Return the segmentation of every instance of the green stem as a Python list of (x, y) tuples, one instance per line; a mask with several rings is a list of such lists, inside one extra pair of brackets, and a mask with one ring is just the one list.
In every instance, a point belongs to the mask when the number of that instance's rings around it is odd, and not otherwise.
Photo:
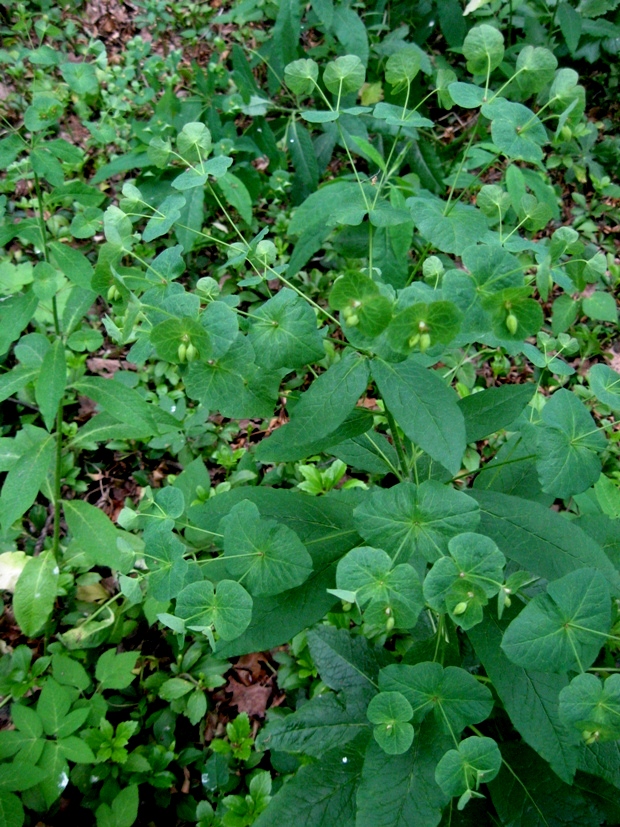
[(397, 429), (396, 423), (390, 411), (385, 406), (385, 411), (390, 431), (391, 432), (395, 448), (397, 453), (402, 474), (404, 479), (410, 478), (408, 465), (400, 439)]
[(59, 561), (60, 557), (60, 534), (61, 494), (62, 454), (63, 446), (62, 433), (64, 402), (62, 398), (58, 406), (56, 418), (56, 446), (55, 459), (54, 482), (54, 500), (53, 505), (54, 509), (53, 538), (52, 551), (56, 560)]

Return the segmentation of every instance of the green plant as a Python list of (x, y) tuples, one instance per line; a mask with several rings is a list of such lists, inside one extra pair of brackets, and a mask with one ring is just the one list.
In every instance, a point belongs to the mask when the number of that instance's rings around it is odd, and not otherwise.
[[(450, 66), (409, 39), (406, 28), (367, 30), (350, 6), (312, 3), (306, 18), (341, 55), (298, 56), (303, 9), (288, 0), (279, 5), (272, 37), (250, 61), (266, 61), (269, 92), (260, 87), (240, 48), (232, 51), (233, 83), (221, 96), (207, 76), (194, 96), (179, 101), (161, 86), (156, 108), (125, 130), (126, 153), (99, 167), (93, 181), (135, 170), (106, 210), (98, 188), (64, 180), (81, 169), (82, 153), (54, 134), (64, 102), (38, 91), (25, 113), (25, 127), (0, 142), (7, 180), (32, 180), (34, 199), (4, 216), (0, 237), (29, 247), (28, 261), (6, 260), (6, 298), (0, 305), (1, 394), (19, 403), (20, 416), (4, 425), (0, 514), (14, 617), (26, 638), (43, 637), (42, 657), (20, 647), (0, 662), (0, 686), (17, 728), (0, 741), (0, 804), (21, 827), (26, 809), (46, 813), (71, 781), (99, 826), (133, 824), (142, 792), (167, 811), (182, 773), (195, 795), (174, 816), (206, 825), (298, 824), (431, 825), (486, 815), (498, 824), (570, 822), (576, 811), (584, 824), (616, 823), (618, 591), (615, 412), (620, 408), (617, 374), (603, 362), (590, 367), (586, 382), (565, 359), (585, 350), (577, 319), (598, 344), (618, 321), (606, 256), (559, 221), (558, 194), (544, 167), (545, 154), (585, 134), (585, 88), (542, 46), (509, 47), (498, 28), (482, 23), (462, 35), (463, 65)], [(282, 684), (295, 693), (296, 706), (272, 715), (255, 740), (249, 715), (240, 713), (205, 750), (202, 723), (231, 658), (291, 642), (291, 653), (278, 652)], [(115, 524), (93, 504), (72, 496), (81, 451), (140, 444), (147, 456), (176, 455), (184, 469), (126, 504)], [(92, 373), (84, 354), (99, 347), (103, 333), (137, 371), (119, 370), (108, 380)], [(21, 554), (24, 520), (38, 526), (42, 499), (50, 501), (51, 535)], [(63, 422), (78, 396), (93, 400), (97, 413), (75, 429)], [(67, 85), (89, 83), (95, 106), (97, 74), (89, 63), (65, 73)], [(437, 119), (461, 109), (454, 144), (445, 146)], [(223, 468), (225, 479), (213, 488), (204, 454)], [(165, 657), (149, 653), (148, 634), (165, 641)], [(95, 299), (107, 309), (100, 323), (86, 317)], [(265, 157), (273, 177), (261, 181), (255, 162)], [(45, 214), (58, 197), (69, 215)]]

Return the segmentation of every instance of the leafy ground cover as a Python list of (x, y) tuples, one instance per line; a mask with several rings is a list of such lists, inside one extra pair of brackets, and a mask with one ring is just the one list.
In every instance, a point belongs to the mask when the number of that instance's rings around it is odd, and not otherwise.
[(98, 827), (146, 825), (353, 827), (618, 824), (620, 777), (620, 526), (618, 286), (618, 1), (369, 3), (242, 0), (230, 4), (42, 2), (1, 7), (0, 266), (0, 585), (4, 598), (0, 626), (0, 821), (10, 827), (77, 822)]

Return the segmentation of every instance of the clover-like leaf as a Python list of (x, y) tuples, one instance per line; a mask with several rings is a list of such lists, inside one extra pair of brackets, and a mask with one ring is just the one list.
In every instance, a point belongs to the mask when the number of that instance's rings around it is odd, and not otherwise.
[(597, 656), (611, 625), (611, 610), (609, 589), (605, 576), (594, 568), (583, 568), (572, 572), (550, 583), (545, 594), (536, 595), (510, 624), (504, 634), (501, 646), (508, 658), (513, 662), (527, 669), (549, 672), (561, 672), (571, 669), (580, 671), (589, 667)]
[(467, 532), (453, 538), (448, 543), (449, 557), (443, 557), (436, 562), (424, 581), (424, 596), (429, 605), (438, 612), (448, 611), (453, 620), (464, 629), (470, 628), (482, 619), (482, 607), (500, 590), (503, 579), (503, 571), (506, 561), (504, 556), (491, 539), (483, 535)]
[(228, 515), (221, 520), (223, 536), (224, 560), (227, 571), (234, 576), (243, 578), (252, 594), (274, 595), (300, 585), (310, 576), (313, 566), (311, 557), (295, 532), (287, 526), (272, 520), (261, 519), (257, 506), (249, 500), (243, 500), (232, 508)]
[(386, 65), (385, 80), (393, 86), (402, 86), (410, 84), (416, 76), (420, 70), (422, 57), (419, 48), (410, 46), (393, 53), (388, 59)]
[(356, 55), (346, 55), (339, 57), (328, 63), (323, 74), (323, 80), (327, 89), (334, 94), (339, 95), (358, 91), (364, 83), (365, 77), (365, 70), (360, 58)]
[(564, 723), (581, 731), (586, 741), (599, 742), (620, 739), (620, 675), (612, 674), (603, 681), (592, 673), (584, 673), (574, 677), (570, 684), (561, 690), (559, 700), (559, 714)]
[(176, 142), (178, 152), (185, 160), (189, 162), (206, 160), (211, 150), (212, 144), (212, 138), (209, 130), (202, 122), (191, 122), (185, 124), (177, 137)]
[(148, 579), (149, 594), (158, 601), (167, 602), (176, 597), (183, 587), (189, 563), (184, 559), (185, 546), (172, 532), (168, 526), (162, 523), (151, 526), (144, 533), (145, 550), (144, 556), (150, 572)]
[(517, 83), (521, 91), (529, 95), (539, 92), (547, 86), (553, 79), (558, 62), (554, 54), (544, 47), (535, 47), (531, 45), (526, 45), (519, 54), (516, 63)]
[(542, 145), (547, 141), (547, 134), (543, 124), (534, 112), (522, 104), (499, 98), (482, 106), (482, 114), (491, 120), (491, 131), (493, 142), (508, 158), (522, 160), (532, 163), (539, 163), (543, 158)]
[(459, 667), (450, 666), (444, 669), (439, 663), (424, 662), (413, 665), (401, 664), (391, 664), (379, 672), (379, 687), (382, 692), (400, 692), (411, 703), (414, 723), (422, 721), (431, 710), (437, 722), (443, 730), (458, 735), (466, 726), (480, 722), (488, 717), (493, 707), (492, 693), (468, 672)]
[(386, 328), (390, 321), (392, 306), (388, 298), (381, 294), (377, 285), (370, 277), (360, 273), (349, 273), (338, 278), (333, 285), (329, 298), (330, 307), (340, 311), (346, 326), (355, 327), (359, 326), (360, 333), (373, 337), (377, 336)]
[(504, 38), (499, 30), (487, 24), (483, 24), (470, 29), (463, 43), (463, 53), (467, 61), (467, 70), (473, 74), (489, 74), (501, 64), (504, 54)]
[(159, 205), (143, 230), (142, 237), (145, 242), (149, 242), (165, 234), (181, 216), (181, 211), (185, 205), (186, 201), (185, 197), (181, 195), (170, 195)]
[(497, 744), (493, 739), (487, 737), (473, 736), (460, 741), (456, 749), (450, 750), (439, 760), (435, 772), (435, 780), (445, 793), (450, 796), (462, 796), (457, 809), (462, 809), (472, 796), (472, 791), (477, 791), (481, 783), (488, 783), (496, 777), (502, 765), (502, 757)]
[(313, 59), (299, 59), (288, 64), (285, 68), (285, 82), (289, 89), (296, 94), (304, 96), (309, 95), (314, 91), (318, 77), (318, 65)]
[(178, 594), (175, 615), (184, 620), (187, 629), (204, 632), (212, 627), (223, 640), (233, 640), (242, 634), (250, 623), (253, 602), (251, 596), (239, 583), (229, 580), (221, 580), (215, 589), (213, 583), (205, 580), (189, 584)]
[(375, 738), (380, 747), (389, 755), (398, 755), (407, 751), (413, 742), (414, 734), (414, 729), (410, 721), (413, 715), (413, 710), (408, 700), (398, 691), (381, 692), (373, 697), (367, 709), (368, 720), (375, 725), (373, 732)]
[(590, 387), (598, 400), (615, 411), (620, 411), (620, 374), (607, 365), (597, 364), (590, 369), (588, 376)]
[[(399, 628), (410, 628), (414, 626), (424, 603), (420, 581), (416, 572), (409, 564), (393, 565), (393, 561), (385, 551), (368, 547), (358, 547), (348, 552), (338, 563), (336, 578), (338, 589), (354, 592), (360, 607), (365, 608), (364, 617), (371, 627), (395, 626)], [(393, 618), (393, 622), (389, 624), (389, 618)]]
[[(164, 360), (173, 363), (178, 364), (187, 360), (187, 349), (191, 344), (196, 350), (195, 359), (207, 359), (211, 352), (211, 345), (209, 336), (204, 327), (196, 320), (188, 317), (166, 319), (153, 327), (150, 334), (150, 340), (156, 350), (159, 357)], [(180, 346), (184, 346), (185, 351), (179, 351)]]

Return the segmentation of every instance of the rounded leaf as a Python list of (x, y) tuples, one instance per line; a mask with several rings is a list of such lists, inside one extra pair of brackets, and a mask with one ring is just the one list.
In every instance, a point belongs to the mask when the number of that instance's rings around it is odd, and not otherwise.
[(463, 43), (463, 53), (467, 60), (467, 69), (473, 74), (489, 74), (501, 64), (504, 54), (504, 39), (501, 33), (495, 28), (487, 24), (483, 24), (470, 29)]
[(365, 77), (365, 70), (360, 58), (356, 55), (346, 55), (336, 58), (335, 60), (328, 63), (323, 74), (323, 80), (326, 87), (329, 91), (336, 95), (345, 94), (358, 91), (364, 83)]
[(373, 732), (375, 738), (380, 747), (388, 754), (395, 755), (404, 753), (412, 745), (414, 734), (414, 728), (409, 722), (413, 715), (413, 710), (409, 702), (401, 693), (389, 691), (380, 693), (372, 698), (367, 711), (368, 718), (375, 726)]
[(242, 634), (249, 624), (252, 612), (252, 599), (246, 590), (236, 581), (224, 580), (218, 583), (216, 589), (210, 581), (202, 581), (190, 584), (183, 589), (178, 596), (176, 606), (176, 615), (184, 620), (188, 629), (202, 631), (206, 628), (213, 627), (219, 636), (225, 640), (233, 640)]
[(492, 781), (497, 775), (501, 767), (502, 759), (497, 743), (493, 739), (485, 737), (473, 736), (460, 742), (457, 749), (450, 750), (442, 757), (437, 765), (435, 773), (435, 780), (446, 794), (452, 796), (461, 795), (469, 790), (477, 790), (480, 784)]
[(298, 95), (309, 95), (314, 91), (318, 77), (318, 65), (313, 59), (299, 59), (288, 64), (285, 68), (285, 82), (289, 89)]
[(584, 673), (575, 677), (568, 686), (561, 690), (560, 695), (559, 713), (562, 720), (569, 726), (578, 728), (587, 740), (603, 742), (620, 738), (620, 674), (613, 674), (603, 681), (592, 673)]

